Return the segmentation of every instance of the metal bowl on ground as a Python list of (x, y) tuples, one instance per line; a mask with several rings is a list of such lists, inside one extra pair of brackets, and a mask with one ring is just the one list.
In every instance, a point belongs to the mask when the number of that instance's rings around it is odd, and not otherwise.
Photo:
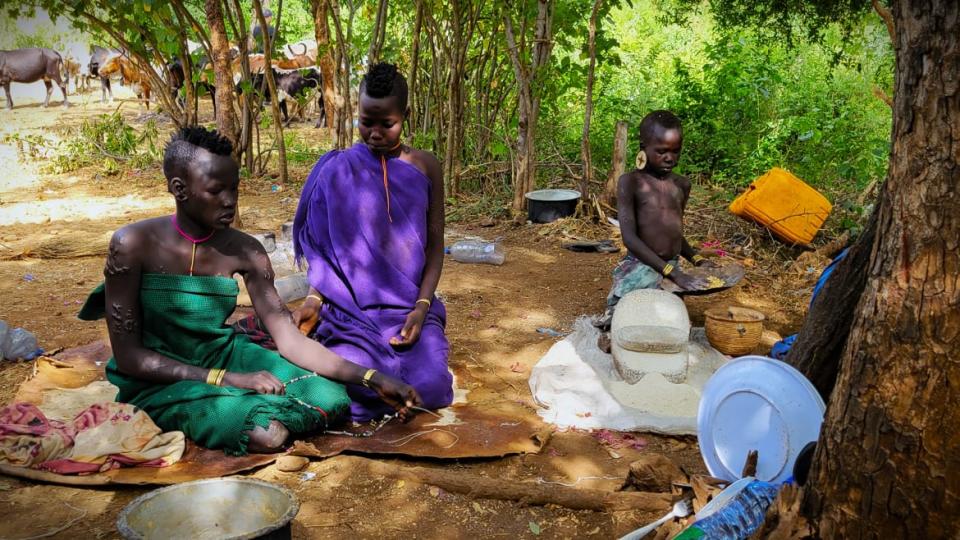
[(197, 540), (253, 539), (286, 540), (291, 538), (290, 523), (299, 511), (299, 503), (291, 491), (275, 484), (248, 478), (218, 478), (182, 483), (162, 488), (138, 497), (125, 507), (117, 519), (117, 527), (122, 537), (128, 540), (144, 540), (178, 538), (189, 538)]
[(535, 223), (549, 223), (564, 217), (573, 216), (582, 193), (574, 190), (562, 189), (545, 189), (530, 192), (525, 194), (528, 206), (528, 219)]

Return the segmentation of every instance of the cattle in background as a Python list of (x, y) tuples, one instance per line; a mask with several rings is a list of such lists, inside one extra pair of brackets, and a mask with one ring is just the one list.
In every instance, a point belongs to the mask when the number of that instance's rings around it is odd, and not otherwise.
[(8, 51), (0, 51), (0, 83), (3, 87), (6, 95), (8, 110), (14, 108), (10, 88), (11, 82), (26, 83), (32, 83), (42, 79), (46, 87), (46, 97), (42, 106), (47, 107), (52, 91), (51, 81), (55, 81), (63, 93), (63, 106), (68, 108), (67, 89), (68, 78), (64, 79), (64, 63), (60, 54), (48, 48), (28, 48)]
[[(298, 70), (314, 66), (315, 61), (303, 55), (292, 58), (271, 59), (271, 64), (275, 71), (285, 72), (294, 70)], [(248, 55), (248, 62), (251, 75), (264, 73), (265, 55), (258, 53)], [(237, 83), (242, 76), (242, 70), (240, 57), (232, 58), (231, 68)]]
[(316, 62), (318, 47), (316, 40), (310, 39), (305, 39), (295, 43), (284, 45), (282, 49), (284, 55), (289, 59), (293, 59), (300, 56), (304, 56), (310, 59), (310, 64), (315, 64)]
[(69, 53), (64, 56), (64, 62), (65, 80), (74, 80), (74, 93), (78, 93), (85, 88), (84, 83), (87, 79), (81, 76), (81, 63), (70, 54)]
[(109, 49), (96, 45), (92, 45), (90, 51), (90, 59), (88, 65), (87, 77), (92, 77), (99, 78), (101, 82), (101, 102), (107, 102), (107, 94), (109, 94), (109, 100), (112, 104), (113, 98), (109, 76), (102, 76), (99, 71), (101, 66), (105, 64), (110, 57), (121, 54), (119, 51)]
[(120, 55), (114, 55), (107, 59), (105, 63), (99, 67), (99, 75), (102, 77), (109, 77), (116, 73), (120, 73), (122, 84), (130, 86), (142, 104), (149, 110), (149, 106), (151, 87), (149, 76), (137, 67), (130, 59)]
[[(171, 63), (166, 66), (168, 71), (168, 79), (172, 93), (174, 98), (180, 100), (179, 91), (184, 86), (185, 78), (181, 60), (175, 58)], [(198, 68), (201, 72), (195, 88), (205, 90), (210, 95), (215, 113), (216, 113), (216, 105), (215, 86), (209, 82), (206, 72), (209, 62), (206, 57), (201, 57), (197, 64)], [(183, 106), (183, 100), (179, 101)]]
[[(284, 72), (272, 70), (277, 87), (278, 105), (285, 122), (288, 126), (291, 120), (288, 111), (287, 101), (293, 101), (298, 117), (303, 118), (303, 110), (300, 106), (301, 100), (320, 89), (322, 80), (319, 71), (315, 68)], [(259, 90), (263, 98), (260, 105), (270, 102), (270, 94), (266, 88), (265, 73), (256, 73), (252, 75), (252, 87)], [(322, 97), (319, 93), (317, 101), (319, 116), (316, 127), (320, 126), (326, 114)], [(238, 85), (238, 92), (243, 91)]]

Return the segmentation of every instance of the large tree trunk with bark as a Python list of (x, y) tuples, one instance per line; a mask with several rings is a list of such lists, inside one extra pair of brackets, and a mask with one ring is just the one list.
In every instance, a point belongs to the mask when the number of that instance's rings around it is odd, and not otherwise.
[(335, 91), (334, 87), (335, 77), (335, 64), (331, 46), (330, 34), (328, 18), (329, 8), (325, 0), (310, 0), (315, 24), (315, 38), (318, 45), (317, 62), (322, 78), (322, 92), (325, 115), (325, 127), (333, 130), (334, 124)]
[[(239, 136), (234, 108), (234, 83), (230, 64), (229, 53), (230, 46), (227, 35), (220, 0), (205, 0), (205, 10), (210, 33), (211, 50), (216, 92), (218, 103), (216, 118), (217, 130), (231, 141), (235, 150), (239, 150), (243, 145), (238, 144)], [(185, 64), (185, 74), (187, 73)]]
[(849, 253), (840, 261), (814, 301), (796, 340), (785, 361), (792, 365), (814, 384), (824, 401), (828, 402), (836, 382), (841, 360), (858, 304), (865, 287), (869, 264), (875, 238), (877, 215), (876, 209), (872, 214), (864, 231), (850, 249)]
[(831, 399), (803, 507), (821, 538), (954, 538), (960, 528), (960, 368), (960, 120), (960, 5), (956, 2), (912, 2), (895, 0), (892, 7), (896, 25), (896, 81), (892, 153), (889, 176), (881, 194), (874, 241), (864, 290), (848, 338), (837, 383)]

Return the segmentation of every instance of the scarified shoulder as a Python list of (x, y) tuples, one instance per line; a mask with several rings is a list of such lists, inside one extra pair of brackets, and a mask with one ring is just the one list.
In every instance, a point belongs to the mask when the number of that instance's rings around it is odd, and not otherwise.
[(235, 229), (228, 229), (230, 251), (236, 253), (241, 262), (240, 273), (245, 276), (249, 273), (252, 272), (258, 275), (266, 275), (268, 272), (272, 280), (273, 274), (269, 257), (263, 245), (256, 239), (250, 235)]
[(134, 268), (141, 266), (142, 262), (141, 256), (150, 252), (151, 229), (156, 226), (151, 220), (147, 220), (126, 225), (113, 233), (109, 244), (107, 257), (104, 269), (104, 275), (108, 277), (127, 274)]

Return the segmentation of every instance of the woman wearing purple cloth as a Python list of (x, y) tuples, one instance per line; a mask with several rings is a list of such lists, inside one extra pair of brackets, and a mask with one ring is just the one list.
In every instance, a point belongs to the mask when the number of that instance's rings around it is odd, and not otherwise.
[[(449, 345), (444, 333), (446, 312), (442, 302), (434, 296), (443, 265), (444, 197), (441, 165), (433, 155), (401, 143), (402, 125), (408, 113), (407, 82), (393, 64), (379, 63), (369, 69), (359, 87), (359, 131), (363, 141), (348, 149), (329, 152), (319, 159), (305, 183), (294, 222), (293, 235), (296, 256), (307, 262), (311, 294), (293, 316), (298, 325), (313, 325), (310, 335), (344, 359), (398, 377), (416, 389), (428, 409), (446, 407), (453, 401), (452, 376), (447, 367)], [(374, 393), (361, 386), (348, 386), (353, 420), (364, 421), (392, 412)]]

